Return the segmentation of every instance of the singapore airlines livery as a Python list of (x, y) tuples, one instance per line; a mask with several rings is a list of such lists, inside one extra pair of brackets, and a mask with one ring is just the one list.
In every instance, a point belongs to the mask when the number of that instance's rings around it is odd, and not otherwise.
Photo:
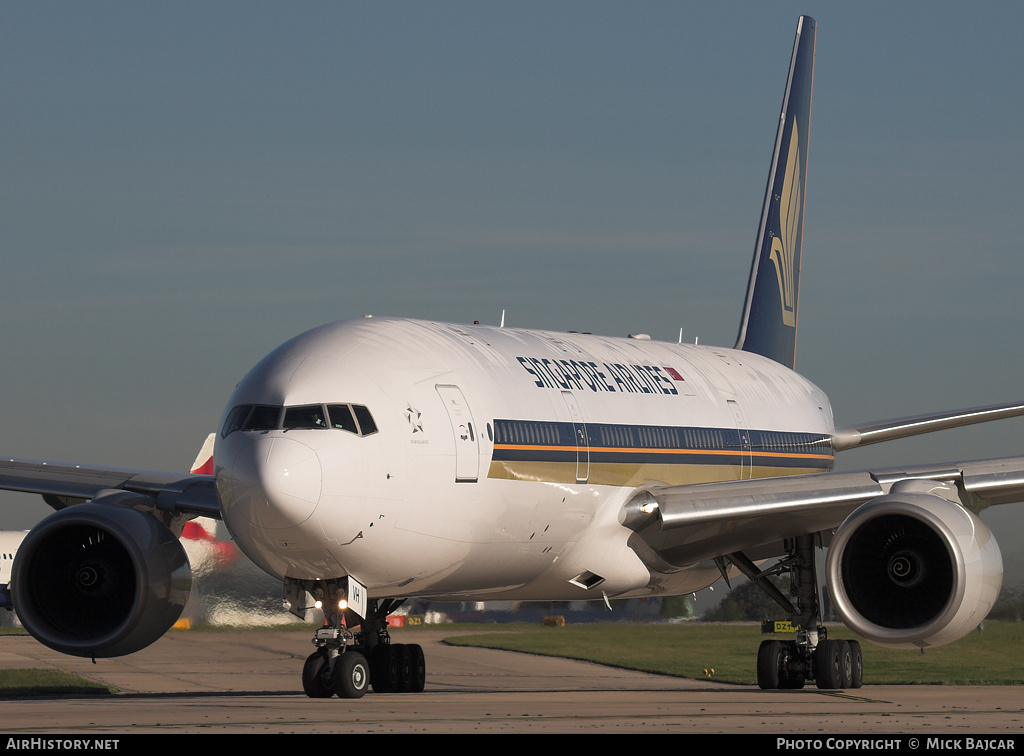
[[(737, 345), (733, 349), (588, 335), (371, 317), (323, 326), (288, 341), (263, 359), (238, 383), (216, 432), (212, 474), (141, 472), (11, 460), (0, 463), (0, 488), (40, 493), (57, 510), (24, 537), (14, 563), (10, 592), (24, 625), (40, 642), (65, 653), (95, 658), (133, 653), (156, 640), (176, 621), (190, 593), (190, 566), (179, 539), (186, 522), (198, 516), (222, 518), (240, 550), (281, 582), (294, 614), (319, 606), (326, 617), (302, 672), (303, 689), (311, 697), (359, 698), (367, 691), (420, 691), (425, 683), (425, 661), (418, 645), (390, 643), (386, 617), (410, 597), (485, 600), (578, 600), (683, 594), (742, 573), (774, 596), (796, 640), (765, 639), (756, 656), (761, 688), (858, 687), (863, 680), (859, 643), (828, 639), (820, 617), (815, 549), (829, 546), (825, 580), (842, 620), (862, 637), (882, 645), (915, 648), (955, 641), (977, 626), (997, 599), (1003, 574), (998, 545), (976, 514), (989, 505), (1024, 500), (1024, 458), (847, 473), (831, 473), (835, 451), (919, 433), (1024, 414), (1021, 403), (835, 428), (827, 395), (794, 371), (804, 201), (816, 22), (803, 16), (798, 24)], [(788, 575), (790, 591), (778, 591), (767, 577)]]

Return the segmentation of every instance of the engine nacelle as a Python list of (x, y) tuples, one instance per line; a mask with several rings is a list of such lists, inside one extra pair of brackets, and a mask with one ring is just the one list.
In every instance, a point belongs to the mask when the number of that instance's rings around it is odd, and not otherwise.
[(23, 540), (13, 565), (11, 588), (14, 606), (25, 628), (43, 644), (62, 653), (87, 657), (111, 657), (129, 654), (144, 648), (162, 636), (181, 616), (191, 588), (191, 569), (181, 542), (154, 517), (120, 504), (121, 496), (118, 504), (84, 503), (56, 512), (39, 523)]
[(845, 520), (832, 540), (827, 559), (827, 581), (833, 604), (846, 626), (878, 645), (896, 648), (914, 648), (947, 644), (964, 636), (981, 623), (998, 598), (1003, 574), (1001, 555), (993, 535), (980, 519), (959, 504), (954, 488), (934, 481), (906, 481), (895, 484), (889, 493), (863, 504)]

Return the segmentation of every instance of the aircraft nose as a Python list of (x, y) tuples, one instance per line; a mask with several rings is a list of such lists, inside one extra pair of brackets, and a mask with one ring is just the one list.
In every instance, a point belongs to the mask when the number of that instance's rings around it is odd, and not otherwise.
[(277, 436), (260, 436), (243, 442), (227, 468), (225, 514), (235, 520), (244, 519), (261, 529), (277, 529), (293, 527), (308, 519), (313, 513), (319, 501), (322, 483), (322, 470), (319, 458), (312, 448), (295, 440)]

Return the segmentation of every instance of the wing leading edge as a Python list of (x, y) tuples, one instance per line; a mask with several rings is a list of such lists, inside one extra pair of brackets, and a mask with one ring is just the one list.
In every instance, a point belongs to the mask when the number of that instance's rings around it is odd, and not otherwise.
[(867, 445), (947, 429), (1024, 415), (1024, 404), (1017, 403), (995, 405), (952, 411), (933, 413), (835, 428), (832, 442), (833, 448), (836, 452)]
[(77, 503), (102, 497), (105, 492), (123, 491), (150, 499), (152, 510), (184, 517), (204, 516), (217, 519), (221, 517), (212, 475), (132, 470), (117, 468), (106, 468), (28, 460), (4, 459), (0, 461), (0, 489), (39, 494), (53, 507), (58, 510)]
[(634, 499), (632, 509), (649, 511), (647, 518), (633, 517), (633, 529), (666, 563), (679, 567), (741, 551), (756, 559), (781, 554), (783, 541), (804, 535), (825, 534), (822, 545), (827, 545), (828, 537), (857, 507), (886, 494), (900, 481), (924, 480), (954, 486), (964, 507), (976, 513), (992, 505), (1024, 501), (1024, 456), (1001, 459), (810, 475), (649, 489)]

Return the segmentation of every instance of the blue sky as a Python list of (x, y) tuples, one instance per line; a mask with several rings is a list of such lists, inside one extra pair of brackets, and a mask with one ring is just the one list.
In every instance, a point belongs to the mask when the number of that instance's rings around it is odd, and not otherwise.
[[(819, 21), (805, 228), (798, 369), (829, 393), (839, 424), (1024, 397), (1018, 294), (1024, 272), (1024, 63), (1019, 42), (1024, 6), (1011, 3), (648, 2), (0, 3), (0, 144), (2, 257), (0, 399), (4, 407), (0, 452), (13, 456), (157, 469), (187, 468), (237, 380), (271, 348), (307, 327), (369, 313), (497, 323), (504, 308), (508, 325), (624, 335), (632, 331), (730, 346), (735, 337), (796, 19), (804, 11)], [(1023, 420), (847, 452), (842, 468), (1024, 454)], [(47, 511), (31, 497), (0, 497), (2, 527), (25, 527)], [(1023, 559), (1021, 518), (1010, 511), (992, 514), (1010, 564)]]

